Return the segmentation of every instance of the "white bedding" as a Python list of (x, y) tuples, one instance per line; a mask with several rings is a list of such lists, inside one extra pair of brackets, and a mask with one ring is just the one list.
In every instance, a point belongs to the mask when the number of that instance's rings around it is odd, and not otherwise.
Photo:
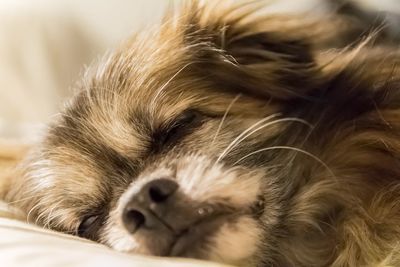
[(8, 218), (12, 216), (8, 206), (1, 202), (0, 207), (0, 267), (64, 267), (68, 266), (81, 267), (87, 266), (106, 267), (166, 267), (220, 267), (227, 266), (222, 264), (185, 259), (164, 258), (124, 254), (112, 250), (104, 246), (76, 237), (42, 229), (26, 223)]

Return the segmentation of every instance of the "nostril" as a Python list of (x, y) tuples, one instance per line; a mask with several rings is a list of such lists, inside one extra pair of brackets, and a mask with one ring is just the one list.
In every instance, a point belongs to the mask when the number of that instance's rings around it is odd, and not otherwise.
[(169, 195), (164, 192), (163, 192), (157, 187), (153, 187), (155, 186), (149, 188), (149, 190), (150, 198), (153, 199), (151, 200), (157, 203), (165, 201), (168, 197)]
[(123, 222), (125, 226), (125, 227), (130, 233), (134, 233), (139, 227), (145, 223), (145, 216), (140, 211), (133, 209), (126, 209), (123, 216)]
[(161, 178), (163, 179), (159, 179), (151, 181), (148, 186), (148, 191), (151, 201), (155, 202), (156, 203), (160, 203), (165, 201), (171, 196), (172, 196), (177, 189), (178, 188), (178, 184), (174, 181), (169, 179)]

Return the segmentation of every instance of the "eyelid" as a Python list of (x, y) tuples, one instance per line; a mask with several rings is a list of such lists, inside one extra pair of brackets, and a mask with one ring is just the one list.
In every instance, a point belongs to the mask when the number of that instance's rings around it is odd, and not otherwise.
[(100, 216), (100, 215), (96, 214), (98, 215), (90, 215), (83, 218), (78, 226), (77, 230), (76, 231), (77, 235), (81, 237), (86, 237), (88, 232), (90, 232), (91, 227), (93, 227), (95, 223), (96, 223)]
[(164, 126), (161, 127), (167, 132), (176, 128), (177, 127), (184, 126), (190, 124), (191, 120), (189, 118), (187, 122), (186, 119), (191, 115), (193, 115), (194, 119), (193, 117), (194, 120), (196, 116), (201, 115), (201, 113), (195, 110), (189, 109), (187, 110), (185, 110), (176, 116), (172, 119), (165, 123)]
[(174, 120), (174, 124), (178, 124), (182, 122), (189, 122), (200, 114), (199, 112), (191, 109), (189, 109), (182, 112), (177, 116), (176, 116)]
[(199, 111), (189, 109), (181, 113), (169, 122), (165, 123), (165, 125), (159, 128), (157, 131), (153, 132), (151, 151), (156, 152), (160, 151), (164, 146), (174, 144), (196, 127), (195, 123), (202, 121), (199, 119), (202, 115)]

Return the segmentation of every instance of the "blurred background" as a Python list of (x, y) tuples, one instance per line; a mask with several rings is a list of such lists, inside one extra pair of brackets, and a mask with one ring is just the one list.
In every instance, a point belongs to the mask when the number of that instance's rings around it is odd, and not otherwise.
[[(172, 0), (65, 0), (0, 0), (0, 138), (4, 140), (15, 139), (29, 141), (33, 139), (42, 128), (43, 124), (50, 120), (53, 115), (59, 111), (65, 98), (71, 95), (73, 86), (86, 66), (133, 32), (158, 22), (164, 10)], [(312, 10), (323, 12), (326, 0), (276, 0), (268, 7), (268, 11), (279, 12), (298, 12)], [(364, 7), (369, 10), (388, 11), (392, 14), (400, 14), (400, 0), (356, 0)]]

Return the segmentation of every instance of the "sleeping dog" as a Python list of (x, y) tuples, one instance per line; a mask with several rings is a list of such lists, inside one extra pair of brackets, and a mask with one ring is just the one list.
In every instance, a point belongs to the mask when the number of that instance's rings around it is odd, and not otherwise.
[(198, 258), (245, 266), (400, 266), (400, 71), (397, 67), (400, 57), (397, 49), (383, 41), (379, 30), (358, 41), (353, 39), (361, 25), (339, 14), (313, 20), (297, 16), (258, 15), (259, 1), (231, 5), (226, 1), (202, 3), (191, 0), (178, 12), (170, 13), (159, 27), (133, 36), (86, 73), (78, 87), (78, 91), (51, 125), (42, 141), (28, 156), (7, 188), (4, 198), (26, 212), (27, 219), (44, 227), (92, 239), (122, 252), (166, 256)]

